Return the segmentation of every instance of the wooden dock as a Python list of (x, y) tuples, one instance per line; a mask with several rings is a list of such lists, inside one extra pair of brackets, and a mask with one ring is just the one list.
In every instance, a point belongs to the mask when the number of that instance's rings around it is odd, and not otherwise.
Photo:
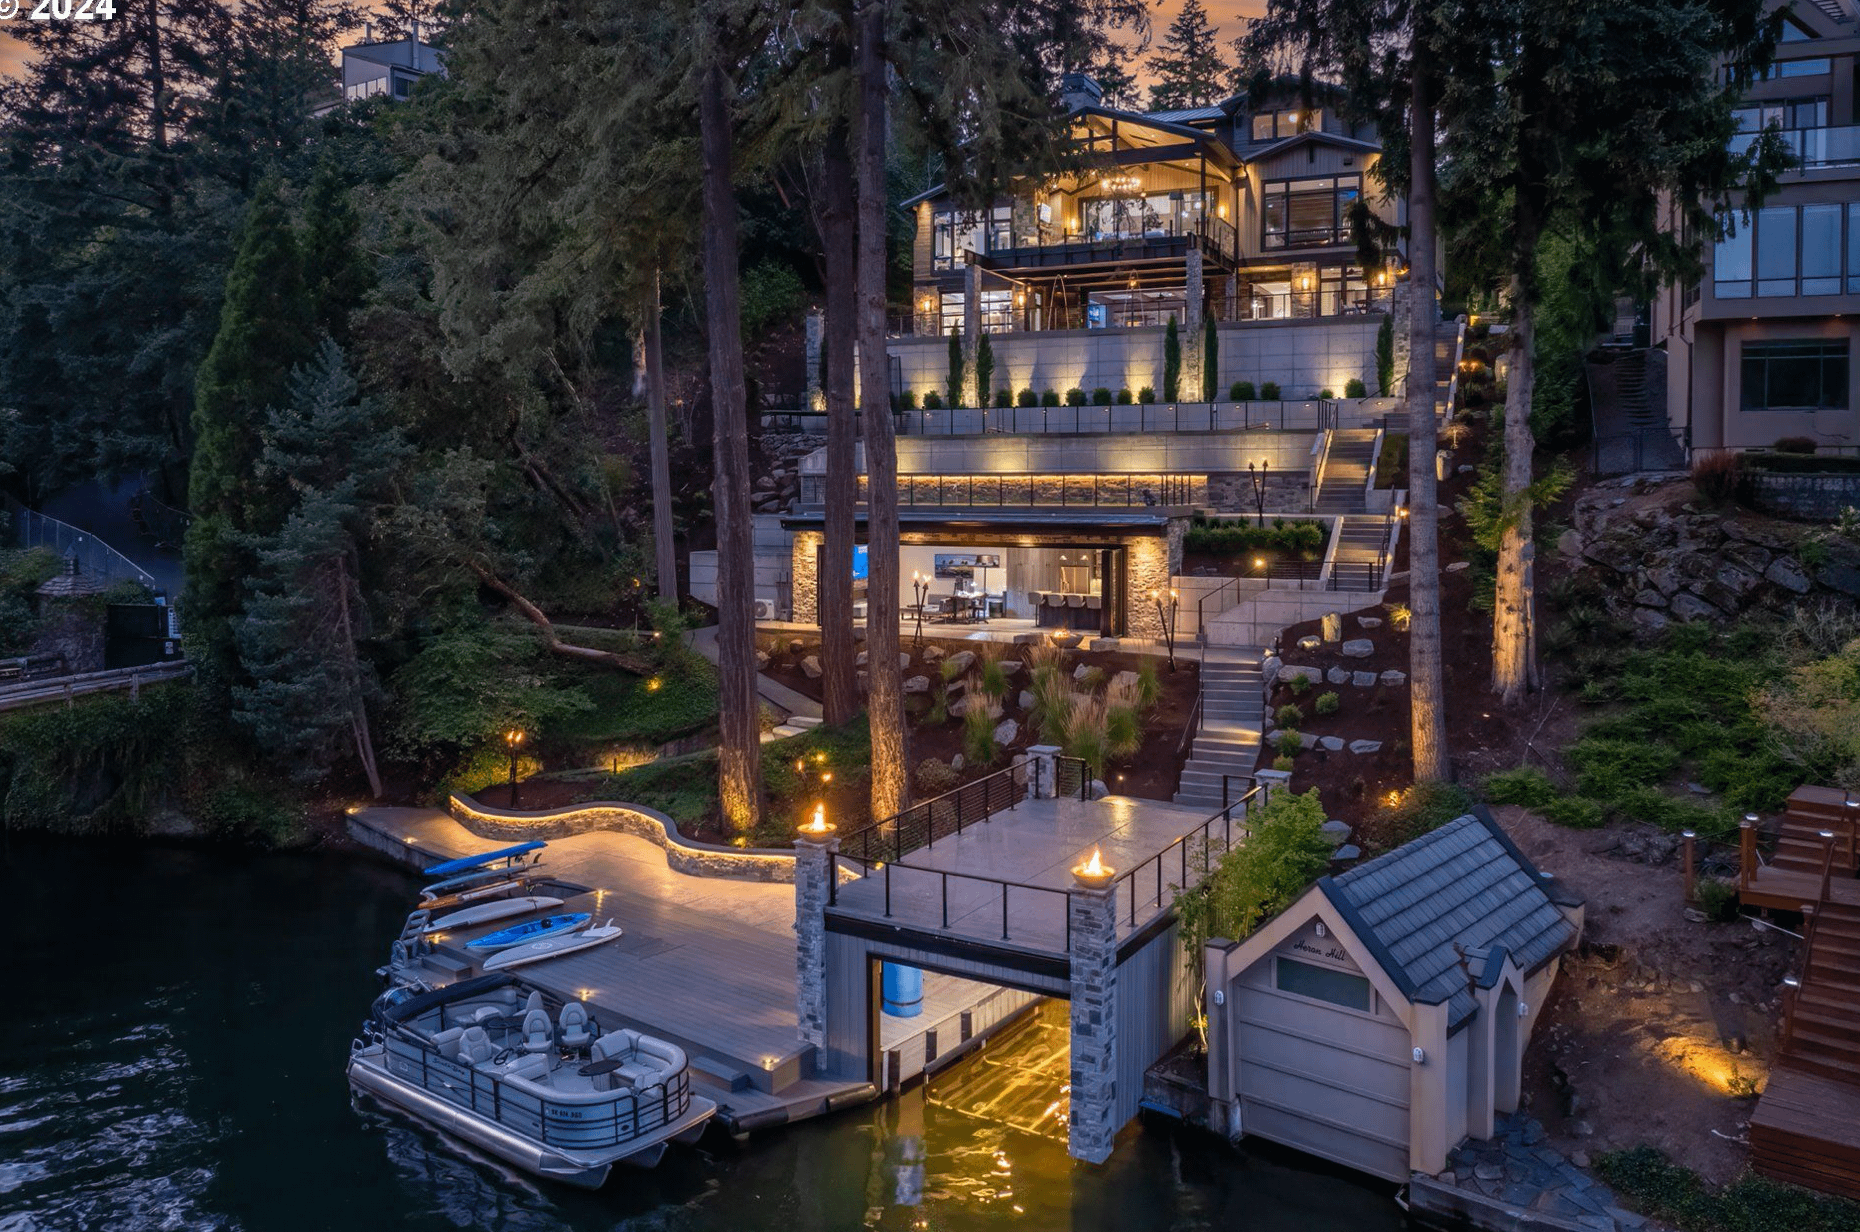
[[(603, 1021), (625, 1025), (676, 1043), (692, 1055), (693, 1075), (719, 1103), (722, 1124), (739, 1131), (811, 1117), (875, 1097), (872, 1084), (815, 1078), (813, 1049), (798, 1042), (792, 885), (696, 877), (670, 870), (660, 847), (629, 835), (596, 832), (550, 841), (541, 871), (558, 885), (551, 892), (567, 900), (566, 910), (591, 911), (599, 922), (611, 917), (626, 930), (622, 938), (603, 946), (520, 968), (521, 977), (567, 999), (585, 998)], [(504, 841), (481, 838), (437, 810), (370, 808), (351, 814), (350, 831), (359, 840), (416, 868), (504, 845)], [(462, 943), (500, 923), (445, 936), (439, 947), (441, 960), (460, 967), (473, 962)]]

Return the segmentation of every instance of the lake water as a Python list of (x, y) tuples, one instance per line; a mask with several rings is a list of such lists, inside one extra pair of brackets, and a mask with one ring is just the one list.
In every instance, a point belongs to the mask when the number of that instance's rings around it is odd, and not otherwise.
[(8, 978), (0, 1000), (0, 1232), (55, 1229), (443, 1230), (447, 1229), (827, 1232), (840, 1229), (1248, 1229), (1254, 1232), (1394, 1232), (1405, 1225), (1386, 1188), (1301, 1165), (1295, 1157), (1235, 1151), (1194, 1132), (1150, 1124), (1127, 1131), (1112, 1162), (1100, 1170), (1073, 1165), (1060, 1143), (980, 1114), (981, 1075), (955, 1073), (899, 1099), (735, 1143), (717, 1131), (648, 1172), (622, 1169), (596, 1194), (541, 1186), (472, 1158), (420, 1126), (351, 1097), (342, 1070), (349, 1043), (376, 988), (373, 972), (406, 914), (415, 884), (405, 872), (353, 854), (287, 855), (80, 843), (16, 835), (0, 840), (0, 920), (6, 923)]

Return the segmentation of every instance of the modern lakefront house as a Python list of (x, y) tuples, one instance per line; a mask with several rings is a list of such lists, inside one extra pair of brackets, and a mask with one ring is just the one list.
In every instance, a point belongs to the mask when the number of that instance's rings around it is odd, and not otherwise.
[(1694, 448), (1765, 448), (1784, 438), (1806, 438), (1821, 446), (1860, 446), (1860, 392), (1851, 356), (1860, 330), (1860, 98), (1856, 94), (1857, 55), (1860, 51), (1860, 11), (1852, 0), (1815, 0), (1787, 7), (1777, 59), (1765, 79), (1753, 84), (1739, 113), (1741, 146), (1771, 128), (1798, 161), (1757, 209), (1736, 212), (1727, 235), (1708, 250), (1705, 274), (1697, 285), (1666, 287), (1654, 302), (1651, 342), (1667, 347), (1666, 423)]

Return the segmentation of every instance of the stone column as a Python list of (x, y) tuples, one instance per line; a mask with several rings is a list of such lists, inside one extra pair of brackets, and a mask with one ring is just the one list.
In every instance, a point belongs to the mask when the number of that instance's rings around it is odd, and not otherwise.
[(1181, 401), (1198, 402), (1202, 400), (1204, 287), (1203, 258), (1198, 245), (1191, 239), (1186, 259), (1185, 310), (1180, 339), (1183, 359), (1181, 371), (1182, 388), (1178, 390)]
[(824, 394), (821, 381), (821, 362), (824, 332), (823, 314), (818, 310), (810, 310), (804, 319), (805, 373), (805, 386), (804, 409), (819, 413), (825, 410)]
[(1070, 1103), (1068, 1148), (1070, 1156), (1097, 1165), (1111, 1155), (1116, 1129), (1118, 1050), (1117, 1032), (1116, 921), (1114, 890), (1109, 885), (1096, 889), (1074, 886), (1067, 899), (1070, 924)]
[(966, 401), (970, 407), (986, 406), (986, 392), (979, 390), (975, 363), (978, 349), (981, 329), (980, 314), (980, 267), (971, 254), (965, 267), (963, 349), (965, 360), (963, 387)]
[(1027, 747), (1026, 757), (1029, 762), (1029, 783), (1030, 795), (1034, 798), (1043, 799), (1054, 798), (1057, 790), (1057, 758), (1061, 751), (1059, 746), (1044, 744)]
[(827, 1002), (826, 950), (824, 914), (829, 901), (834, 862), (830, 857), (840, 848), (836, 837), (822, 842), (802, 837), (795, 839), (795, 912), (798, 1034), (802, 1042), (824, 1052), (826, 1044)]
[(1389, 396), (1404, 396), (1410, 361), (1410, 344), (1409, 333), (1413, 309), (1411, 281), (1405, 279), (1397, 282), (1391, 294), (1392, 336), (1392, 390), (1382, 391)]
[(1258, 802), (1262, 806), (1269, 803), (1275, 792), (1282, 790), (1288, 791), (1292, 772), (1267, 769), (1255, 771), (1253, 776), (1255, 783), (1262, 791)]

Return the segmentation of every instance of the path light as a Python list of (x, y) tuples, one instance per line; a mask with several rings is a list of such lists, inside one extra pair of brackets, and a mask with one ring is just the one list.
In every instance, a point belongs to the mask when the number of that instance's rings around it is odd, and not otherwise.
[(656, 692), (661, 688), (662, 682), (660, 677), (655, 676), (648, 679), (647, 684), (647, 688), (649, 692)]
[(816, 802), (811, 820), (799, 828), (800, 834), (811, 842), (824, 843), (831, 839), (836, 829), (826, 818), (824, 802)]
[(504, 739), (509, 751), (509, 773), (510, 807), (514, 810), (518, 805), (518, 759), (519, 751), (525, 739), (525, 733), (520, 729), (511, 729), (505, 733)]
[(1090, 858), (1071, 870), (1074, 877), (1082, 886), (1092, 889), (1102, 889), (1111, 882), (1115, 875), (1115, 870), (1103, 862), (1100, 848), (1094, 848)]

